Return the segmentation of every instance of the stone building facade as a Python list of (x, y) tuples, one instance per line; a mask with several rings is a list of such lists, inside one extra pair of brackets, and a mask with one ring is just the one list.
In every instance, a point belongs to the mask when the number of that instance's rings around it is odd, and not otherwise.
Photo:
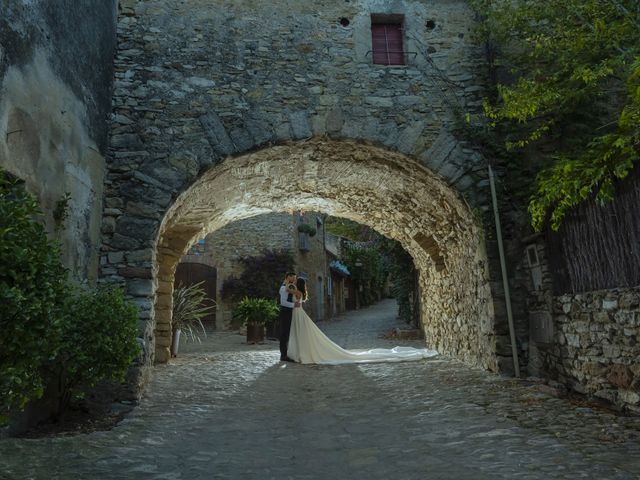
[(45, 214), (44, 219), (50, 233), (56, 226), (54, 212), (69, 193), (68, 216), (58, 234), (62, 243), (63, 261), (77, 280), (96, 280), (98, 273), (105, 159), (109, 132), (108, 127), (113, 79), (113, 57), (116, 45), (116, 0), (93, 1), (79, 0), (53, 6), (43, 2), (3, 2), (0, 17), (0, 167), (24, 181), (26, 189), (36, 196)]
[[(266, 250), (287, 250), (294, 259), (296, 272), (307, 280), (309, 299), (304, 308), (314, 320), (322, 320), (326, 318), (325, 306), (327, 293), (326, 289), (327, 265), (324, 243), (324, 227), (321, 214), (313, 212), (305, 212), (303, 218), (296, 212), (266, 214), (231, 223), (220, 229), (206, 236), (204, 243), (204, 255), (217, 270), (217, 293), (216, 328), (221, 330), (230, 328), (233, 304), (221, 297), (223, 284), (228, 278), (241, 275), (243, 268), (238, 259), (249, 256), (258, 256)], [(298, 231), (298, 225), (302, 220), (316, 228), (316, 233), (313, 237)], [(273, 298), (277, 296), (278, 291), (274, 290)]]
[[(484, 53), (469, 37), (474, 18), (466, 0), (375, 0), (306, 2), (189, 0), (187, 10), (183, 0), (76, 0), (72, 2), (4, 2), (0, 23), (0, 166), (20, 178), (41, 201), (50, 230), (57, 203), (70, 192), (69, 216), (62, 232), (64, 260), (78, 279), (121, 283), (140, 310), (140, 343), (143, 347), (139, 381), (152, 363), (167, 361), (171, 327), (171, 295), (176, 264), (195, 241), (238, 221), (300, 208), (348, 218), (370, 226), (402, 244), (418, 268), (422, 324), (428, 346), (490, 370), (508, 371), (512, 362), (493, 224), (485, 159), (456, 135), (456, 111), (479, 114), (483, 89)], [(531, 283), (531, 295), (514, 298), (518, 347), (531, 373), (552, 377), (580, 391), (598, 396), (637, 413), (639, 406), (638, 336), (639, 294), (637, 286), (554, 296), (545, 269), (545, 242), (535, 240), (536, 264), (520, 264), (521, 249), (517, 241), (507, 243), (507, 258), (512, 285)], [(394, 65), (375, 64), (372, 31), (384, 22), (397, 26), (406, 55)]]
[[(483, 54), (469, 38), (474, 16), (465, 1), (444, 2), (398, 1), (323, 2), (322, 7), (306, 2), (234, 2), (190, 1), (188, 17), (183, 3), (176, 0), (127, 1), (118, 25), (114, 114), (105, 198), (102, 273), (105, 280), (123, 282), (148, 321), (141, 329), (147, 362), (166, 361), (170, 331), (171, 281), (177, 260), (195, 240), (234, 221), (273, 211), (284, 211), (297, 206), (362, 222), (401, 242), (419, 267), (424, 333), (431, 347), (492, 370), (509, 367), (510, 359), (497, 357), (495, 346), (506, 331), (494, 251), (486, 249), (480, 215), (491, 208), (484, 159), (454, 135), (457, 109), (473, 113), (481, 106)], [(404, 64), (388, 66), (372, 63), (372, 22), (400, 22), (407, 55)]]

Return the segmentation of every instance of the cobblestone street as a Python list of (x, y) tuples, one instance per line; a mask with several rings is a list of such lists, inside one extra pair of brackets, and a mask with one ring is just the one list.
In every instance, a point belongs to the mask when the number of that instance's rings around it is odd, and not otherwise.
[[(500, 377), (440, 357), (418, 362), (340, 366), (310, 366), (278, 362), (277, 342), (249, 347), (238, 334), (212, 334), (202, 345), (188, 346), (177, 360), (157, 368), (140, 406), (111, 431), (56, 438), (0, 440), (0, 479), (166, 479), (426, 479), (640, 479), (640, 419), (617, 416), (550, 396), (542, 385)], [(329, 336), (347, 348), (391, 347), (397, 344), (420, 346), (420, 341), (385, 340), (380, 336), (394, 325), (395, 303), (387, 300), (371, 308), (354, 312), (321, 326)]]

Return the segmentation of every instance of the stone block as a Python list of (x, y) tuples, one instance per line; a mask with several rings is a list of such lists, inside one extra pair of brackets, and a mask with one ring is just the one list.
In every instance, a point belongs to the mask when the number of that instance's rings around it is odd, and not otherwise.
[(297, 111), (289, 114), (289, 120), (291, 127), (292, 134), (294, 139), (304, 139), (312, 137), (312, 131), (309, 122), (309, 117), (307, 111)]
[(618, 390), (618, 396), (619, 400), (629, 405), (636, 405), (640, 404), (640, 395), (638, 392), (630, 390)]
[(121, 263), (124, 259), (124, 252), (120, 251), (118, 252), (109, 252), (107, 258), (108, 256), (108, 263), (112, 264), (116, 264)]
[(205, 135), (211, 146), (214, 151), (224, 156), (229, 155), (235, 152), (235, 148), (231, 139), (225, 128), (223, 123), (218, 115), (213, 112), (211, 112), (199, 117), (199, 120), (204, 130)]
[(626, 389), (630, 387), (633, 381), (633, 374), (627, 365), (619, 364), (615, 364), (609, 367), (606, 378), (610, 384), (614, 386), (619, 388)]
[(116, 223), (116, 233), (125, 237), (137, 239), (147, 239), (153, 237), (158, 226), (159, 222), (153, 219), (130, 216), (121, 216)]
[(393, 99), (389, 97), (365, 96), (365, 103), (374, 107), (390, 108), (393, 107)]
[(137, 134), (122, 134), (111, 136), (110, 143), (111, 148), (135, 149), (142, 148), (143, 144), (140, 138)]
[(230, 137), (236, 151), (246, 151), (251, 150), (254, 146), (253, 137), (249, 131), (245, 129), (241, 128), (235, 128), (229, 132), (229, 137)]
[(570, 333), (566, 333), (565, 336), (567, 341), (567, 345), (571, 346), (572, 347), (579, 347), (581, 346), (580, 341), (580, 336), (576, 334)]
[(126, 252), (125, 256), (126, 260), (130, 263), (145, 262), (153, 260), (153, 249), (144, 249), (142, 250), (137, 250)]
[(140, 245), (139, 241), (133, 238), (122, 235), (119, 233), (114, 233), (112, 237), (110, 242), (110, 246), (117, 249), (129, 250), (133, 250), (137, 249)]
[(343, 126), (344, 122), (344, 116), (342, 110), (339, 108), (334, 108), (327, 114), (326, 121), (326, 131), (329, 133), (335, 133), (340, 132)]
[(131, 278), (152, 279), (152, 268), (136, 267), (123, 267), (118, 269), (118, 274), (125, 278)]
[(266, 121), (262, 121), (259, 119), (250, 118), (245, 121), (245, 127), (253, 139), (252, 143), (254, 146), (258, 146), (266, 144), (274, 140), (274, 136), (273, 132), (270, 128), (270, 125)]
[(152, 280), (146, 279), (132, 279), (127, 282), (127, 294), (137, 297), (149, 297), (153, 295), (154, 291), (154, 284)]

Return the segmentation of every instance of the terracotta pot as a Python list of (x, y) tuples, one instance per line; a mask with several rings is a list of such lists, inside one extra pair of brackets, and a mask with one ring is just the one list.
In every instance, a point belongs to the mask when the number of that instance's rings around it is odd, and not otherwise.
[(257, 323), (247, 323), (247, 343), (253, 343), (251, 344), (259, 343), (263, 343), (265, 334), (264, 329), (264, 325)]

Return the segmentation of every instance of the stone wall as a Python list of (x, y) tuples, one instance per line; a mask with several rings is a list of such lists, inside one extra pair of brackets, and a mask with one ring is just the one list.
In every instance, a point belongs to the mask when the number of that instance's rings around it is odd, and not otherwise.
[[(301, 250), (300, 237), (297, 228), (299, 217), (297, 213), (271, 213), (233, 222), (205, 237), (205, 253), (217, 270), (217, 289), (218, 295), (216, 316), (218, 329), (229, 329), (233, 305), (221, 298), (220, 294), (224, 281), (231, 276), (239, 276), (244, 269), (238, 260), (243, 257), (260, 255), (264, 250), (285, 250), (291, 253), (294, 259), (296, 271), (305, 274), (308, 279), (309, 301), (305, 308), (312, 318), (319, 319), (322, 311), (318, 303), (318, 277), (324, 279), (326, 267), (326, 256), (324, 252), (322, 228), (318, 228), (317, 235), (306, 239), (306, 248)], [(307, 223), (316, 225), (316, 212), (304, 212)], [(324, 291), (319, 301), (324, 302)], [(274, 291), (274, 299), (278, 291)]]
[(535, 250), (538, 262), (530, 268), (531, 280), (531, 294), (529, 300), (530, 338), (530, 352), (529, 373), (536, 376), (547, 377), (562, 383), (572, 390), (610, 403), (620, 408), (640, 414), (640, 343), (640, 287), (603, 290), (554, 296), (543, 243), (539, 242), (528, 247)]
[[(259, 255), (266, 249), (283, 249), (293, 253), (294, 243), (294, 235), (291, 215), (283, 214), (266, 214), (231, 223), (205, 237), (205, 253), (217, 268), (217, 292), (216, 329), (230, 329), (232, 310), (232, 304), (221, 297), (220, 293), (225, 280), (232, 276), (239, 276), (244, 269), (238, 260), (243, 257)], [(278, 292), (274, 292), (274, 299)]]
[[(325, 246), (325, 236), (324, 215), (317, 212), (304, 212), (304, 222), (316, 228), (316, 235), (311, 237), (307, 234), (296, 233), (296, 271), (306, 279), (307, 284), (308, 298), (304, 308), (311, 318), (315, 321), (321, 321), (331, 317), (331, 312), (329, 307), (328, 288), (329, 276), (327, 254)], [(300, 218), (295, 218), (295, 222), (296, 228)], [(304, 241), (304, 248), (300, 243)]]
[(26, 188), (37, 196), (44, 211), (47, 228), (53, 233), (55, 225), (53, 212), (65, 193), (69, 193), (68, 217), (60, 234), (63, 246), (63, 260), (77, 280), (96, 279), (98, 267), (105, 153), (108, 135), (108, 117), (111, 105), (111, 88), (113, 81), (113, 58), (116, 42), (116, 0), (65, 0), (53, 2), (31, 2), (23, 1), (3, 2), (0, 18), (0, 166), (25, 181)]
[[(365, 223), (403, 244), (421, 270), (422, 314), (429, 340), (441, 351), (493, 370), (498, 369), (496, 346), (504, 337), (498, 282), (490, 276), (480, 217), (491, 208), (484, 158), (455, 136), (456, 109), (476, 114), (481, 107), (483, 52), (469, 39), (474, 17), (466, 1), (368, 0), (359, 1), (291, 2), (189, 0), (189, 15), (184, 15), (185, 4), (178, 0), (127, 0), (118, 25), (119, 47), (116, 62), (114, 113), (105, 201), (102, 273), (107, 280), (126, 283), (128, 292), (140, 307), (146, 359), (164, 361), (170, 332), (171, 282), (177, 260), (198, 237), (243, 218), (299, 206)], [(408, 64), (399, 66), (372, 65), (371, 52), (371, 14), (403, 15)]]

